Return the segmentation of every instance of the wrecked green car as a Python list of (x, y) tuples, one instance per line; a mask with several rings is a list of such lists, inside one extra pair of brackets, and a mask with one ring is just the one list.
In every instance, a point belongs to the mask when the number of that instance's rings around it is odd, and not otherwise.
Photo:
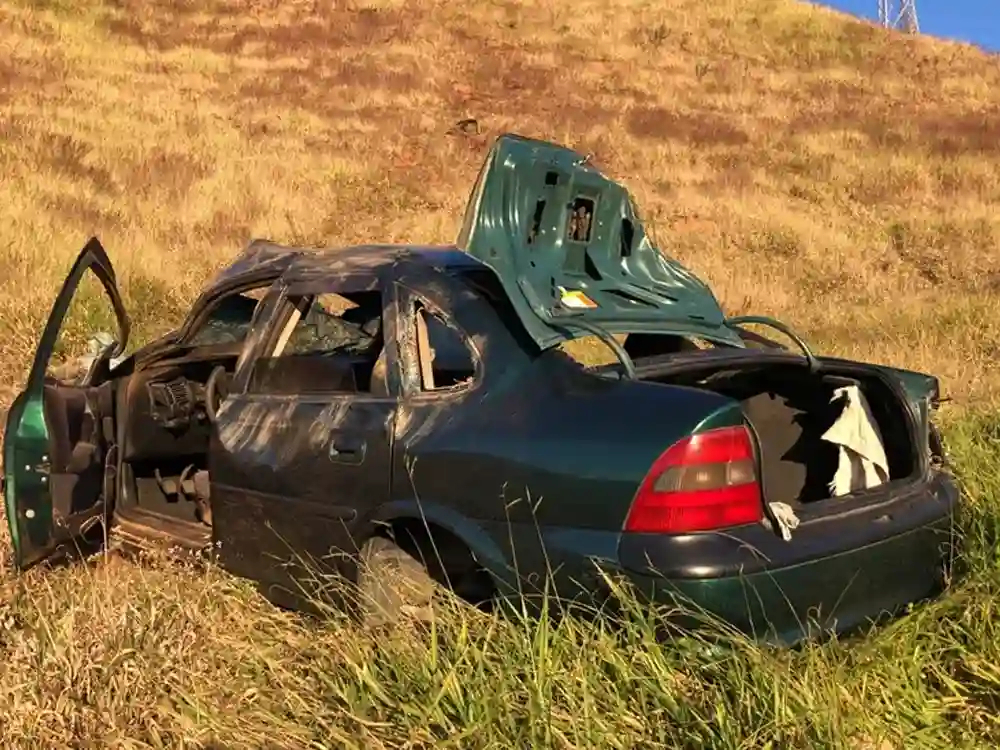
[[(56, 301), (26, 386), (9, 412), (4, 449), (5, 496), (18, 567), (26, 567), (108, 527), (120, 544), (141, 545), (152, 539), (213, 551), (229, 571), (254, 580), (279, 605), (306, 606), (318, 582), (348, 582), (346, 603), (368, 622), (425, 613), (436, 590), (446, 587), (480, 606), (538, 593), (600, 607), (618, 595), (619, 579), (648, 601), (694, 605), (757, 637), (790, 643), (816, 631), (844, 631), (940, 590), (953, 548), (952, 519), (960, 496), (940, 461), (941, 446), (930, 420), (939, 393), (933, 376), (814, 355), (787, 327), (765, 318), (727, 319), (707, 284), (653, 246), (627, 192), (570, 149), (508, 134), (493, 144), (473, 189), (457, 243), (446, 247), (375, 245), (314, 251), (257, 240), (207, 287), (180, 329), (123, 358), (129, 329), (111, 261), (96, 238), (87, 243)], [(120, 330), (74, 383), (46, 373), (56, 336), (82, 276), (97, 273), (116, 309)], [(561, 344), (594, 335), (614, 353), (613, 365), (587, 366), (566, 355)], [(744, 329), (750, 323), (767, 323), (792, 339), (789, 350)]]

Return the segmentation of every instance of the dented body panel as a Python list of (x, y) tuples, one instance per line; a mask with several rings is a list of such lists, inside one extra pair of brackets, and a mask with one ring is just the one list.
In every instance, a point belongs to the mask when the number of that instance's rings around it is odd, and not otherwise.
[[(533, 570), (562, 555), (557, 576), (566, 595), (581, 596), (579, 555), (598, 537), (621, 528), (639, 477), (667, 443), (722, 419), (740, 419), (728, 400), (707, 392), (691, 391), (680, 408), (672, 394), (655, 384), (593, 378), (557, 352), (541, 353), (512, 316), (503, 317), (462, 274), (491, 271), (476, 259), (453, 248), (373, 246), (330, 251), (298, 251), (257, 243), (266, 250), (248, 251), (244, 257), (264, 258), (270, 269), (282, 268), (261, 305), (233, 376), (233, 391), (219, 412), (211, 445), (213, 537), (224, 565), (236, 573), (258, 580), (276, 601), (303, 575), (288, 560), (298, 554), (324, 574), (355, 575), (353, 551), (383, 523), (403, 518), (421, 519), (447, 530), (463, 541), (503, 589), (526, 588), (512, 572), (521, 565)], [(279, 299), (329, 288), (333, 279), (339, 289), (383, 288), (388, 395), (384, 396), (267, 396), (254, 394), (249, 374), (281, 319)], [(467, 337), (476, 368), (468, 384), (430, 392), (421, 389), (414, 317), (407, 312), (416, 300), (446, 316)], [(223, 289), (241, 288), (250, 279), (265, 277), (252, 262), (240, 261), (241, 272), (221, 275)], [(547, 552), (537, 528), (575, 530)], [(644, 419), (652, 409), (671, 413), (670, 425)], [(220, 294), (211, 288), (202, 297), (210, 302)], [(606, 415), (621, 420), (613, 430)], [(565, 497), (578, 498), (570, 508)]]

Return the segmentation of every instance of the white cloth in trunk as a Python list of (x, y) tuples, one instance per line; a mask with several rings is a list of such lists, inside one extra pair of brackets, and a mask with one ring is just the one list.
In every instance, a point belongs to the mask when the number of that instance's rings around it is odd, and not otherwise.
[(877, 425), (864, 396), (856, 385), (835, 389), (831, 402), (846, 396), (846, 403), (840, 416), (821, 438), (839, 446), (838, 468), (829, 486), (832, 496), (840, 496), (879, 485), (888, 481), (888, 466), (884, 446)]

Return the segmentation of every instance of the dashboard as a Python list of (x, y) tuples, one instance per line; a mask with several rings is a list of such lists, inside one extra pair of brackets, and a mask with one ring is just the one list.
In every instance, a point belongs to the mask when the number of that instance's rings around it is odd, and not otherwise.
[(212, 426), (207, 414), (205, 385), (213, 369), (221, 364), (231, 370), (235, 366), (236, 355), (217, 356), (200, 359), (185, 359), (156, 364), (131, 376), (126, 387), (124, 415), (125, 422), (124, 451), (126, 460), (170, 460), (205, 454), (209, 449)]

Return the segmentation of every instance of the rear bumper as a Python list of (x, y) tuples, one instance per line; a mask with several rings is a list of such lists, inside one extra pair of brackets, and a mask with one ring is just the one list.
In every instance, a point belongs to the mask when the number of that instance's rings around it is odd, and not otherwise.
[[(716, 534), (642, 540), (623, 538), (620, 557), (628, 577), (642, 597), (659, 603), (679, 604), (709, 613), (750, 635), (783, 643), (795, 642), (817, 631), (843, 632), (941, 591), (947, 567), (955, 552), (953, 516), (960, 495), (949, 477), (937, 474), (932, 480), (870, 512), (866, 511), (814, 521), (800, 527), (787, 544), (765, 528), (766, 549), (746, 550), (758, 532), (748, 528), (719, 542)], [(675, 564), (658, 575), (655, 560)], [(637, 555), (645, 551), (647, 564), (636, 565)], [(695, 624), (698, 618), (684, 618), (682, 624)]]

